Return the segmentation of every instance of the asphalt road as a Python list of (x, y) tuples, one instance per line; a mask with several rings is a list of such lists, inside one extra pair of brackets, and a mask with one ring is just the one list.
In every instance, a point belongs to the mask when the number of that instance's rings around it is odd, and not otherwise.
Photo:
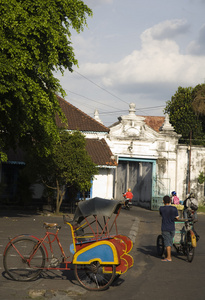
[(99, 293), (87, 293), (89, 300), (96, 299), (105, 300), (109, 298), (113, 300), (125, 299), (134, 300), (138, 299), (141, 300), (171, 300), (175, 299), (184, 300), (205, 300), (205, 287), (204, 283), (205, 275), (205, 244), (204, 239), (205, 215), (199, 215), (199, 221), (196, 225), (195, 228), (200, 236), (192, 263), (187, 262), (185, 255), (180, 255), (173, 249), (172, 254), (173, 262), (162, 262), (160, 257), (157, 256), (156, 249), (156, 238), (160, 232), (161, 218), (158, 213), (138, 208), (134, 208), (129, 214), (139, 217), (139, 229), (135, 244), (131, 254), (132, 254), (135, 260), (134, 266), (125, 274), (112, 286), (106, 291)]
[(157, 236), (160, 232), (161, 219), (158, 213), (136, 207), (134, 207), (129, 211), (122, 211), (118, 220), (119, 233), (130, 236), (134, 242), (134, 246), (131, 253), (135, 261), (134, 266), (113, 283), (107, 291), (99, 292), (90, 292), (80, 287), (75, 279), (72, 271), (62, 272), (63, 271), (46, 272), (37, 280), (33, 282), (16, 282), (9, 279), (4, 272), (2, 264), (2, 256), (3, 250), (8, 240), (8, 236), (13, 236), (23, 233), (31, 233), (39, 237), (43, 236), (44, 230), (42, 226), (43, 222), (56, 222), (62, 225), (60, 236), (64, 249), (68, 250), (68, 246), (71, 240), (68, 227), (63, 224), (62, 217), (54, 217), (30, 214), (28, 213), (7, 213), (1, 212), (0, 221), (0, 270), (2, 274), (0, 281), (0, 299), (10, 300), (31, 298), (40, 300), (43, 299), (60, 300), (79, 299), (109, 299), (115, 300), (123, 299), (158, 300), (165, 299), (170, 300), (172, 299), (187, 300), (191, 299), (204, 300), (205, 290), (204, 282), (205, 274), (205, 244), (203, 236), (203, 232), (205, 227), (205, 215), (199, 215), (199, 221), (195, 226), (201, 238), (197, 246), (194, 259), (192, 263), (188, 263), (185, 256), (180, 256), (173, 249), (173, 261), (170, 263), (162, 262), (156, 253), (156, 240)]

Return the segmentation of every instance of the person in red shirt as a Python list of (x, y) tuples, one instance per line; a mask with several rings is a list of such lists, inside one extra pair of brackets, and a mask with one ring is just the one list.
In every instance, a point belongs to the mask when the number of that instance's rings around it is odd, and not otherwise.
[(125, 197), (125, 201), (124, 205), (125, 207), (129, 207), (129, 205), (132, 205), (132, 201), (133, 195), (130, 188), (128, 188), (127, 192), (123, 194), (124, 199)]
[(128, 188), (127, 192), (123, 194), (123, 198), (124, 197), (128, 200), (132, 200), (133, 196), (133, 195), (130, 188)]

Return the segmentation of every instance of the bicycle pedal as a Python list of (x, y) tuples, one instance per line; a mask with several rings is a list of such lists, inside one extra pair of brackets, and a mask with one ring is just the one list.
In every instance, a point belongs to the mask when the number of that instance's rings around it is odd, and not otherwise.
[(52, 258), (50, 263), (50, 267), (57, 267), (59, 263), (59, 260), (56, 258)]

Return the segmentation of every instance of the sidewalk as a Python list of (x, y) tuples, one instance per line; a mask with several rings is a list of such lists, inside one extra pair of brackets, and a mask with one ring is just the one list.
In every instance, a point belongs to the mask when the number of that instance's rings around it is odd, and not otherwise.
[[(32, 214), (27, 212), (21, 213), (15, 212), (2, 212), (1, 210), (0, 217), (0, 270), (2, 274), (0, 281), (0, 289), (1, 299), (10, 300), (21, 299), (21, 300), (30, 298), (33, 299), (67, 300), (76, 298), (78, 295), (78, 299), (87, 292), (85, 289), (79, 286), (75, 278), (73, 271), (46, 271), (42, 272), (41, 277), (35, 281), (29, 282), (16, 282), (8, 278), (4, 271), (3, 264), (3, 252), (5, 247), (8, 242), (8, 236), (13, 237), (20, 234), (27, 233), (32, 234), (38, 237), (42, 237), (44, 233), (43, 222), (54, 222), (63, 225), (59, 233), (59, 238), (65, 251), (68, 251), (69, 246), (71, 243), (71, 236), (69, 226), (64, 224), (62, 216), (45, 216), (38, 214)], [(130, 237), (134, 243), (137, 235), (139, 223), (139, 218), (127, 215), (126, 211), (122, 211), (119, 216), (117, 221), (119, 233)]]

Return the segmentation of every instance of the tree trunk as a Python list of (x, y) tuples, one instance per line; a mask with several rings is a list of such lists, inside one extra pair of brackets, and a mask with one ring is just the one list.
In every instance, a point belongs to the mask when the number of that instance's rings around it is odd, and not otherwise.
[(66, 191), (65, 187), (62, 187), (62, 192), (60, 189), (59, 183), (57, 179), (56, 181), (57, 190), (56, 201), (56, 214), (59, 214), (60, 213), (60, 209), (63, 199), (63, 198), (65, 194), (65, 189)]

